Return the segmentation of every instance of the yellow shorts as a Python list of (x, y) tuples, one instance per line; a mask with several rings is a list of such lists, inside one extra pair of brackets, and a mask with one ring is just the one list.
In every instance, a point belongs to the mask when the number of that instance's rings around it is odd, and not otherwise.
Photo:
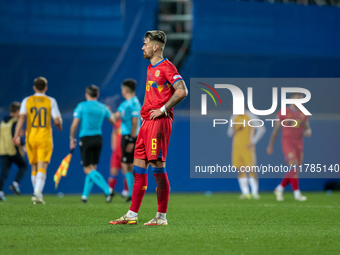
[(27, 142), (26, 146), (27, 150), (27, 154), (29, 161), (30, 164), (36, 164), (39, 162), (45, 162), (50, 163), (51, 155), (52, 157), (53, 147), (53, 143), (48, 141), (30, 141), (32, 142)]
[(242, 166), (252, 166), (256, 164), (255, 151), (247, 148), (246, 147), (241, 149), (242, 148), (233, 149), (232, 156), (232, 165), (239, 169)]

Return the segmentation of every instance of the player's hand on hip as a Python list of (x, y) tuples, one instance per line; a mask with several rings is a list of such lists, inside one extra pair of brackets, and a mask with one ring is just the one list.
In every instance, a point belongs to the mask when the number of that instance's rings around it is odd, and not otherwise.
[(133, 143), (128, 143), (130, 144), (127, 144), (126, 148), (126, 152), (129, 153), (131, 153), (133, 151), (134, 145)]
[(154, 120), (155, 119), (163, 115), (164, 113), (159, 109), (155, 109), (157, 110), (151, 110), (150, 113), (151, 113), (150, 115), (150, 119)]
[(268, 155), (272, 155), (274, 150), (273, 146), (269, 145), (267, 148), (267, 150), (266, 150)]

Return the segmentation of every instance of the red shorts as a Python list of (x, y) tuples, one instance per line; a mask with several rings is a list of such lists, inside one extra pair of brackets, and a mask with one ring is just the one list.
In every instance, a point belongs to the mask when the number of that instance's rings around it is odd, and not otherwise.
[(122, 154), (122, 150), (120, 142), (121, 140), (121, 135), (118, 135), (117, 137), (116, 146), (115, 144), (116, 149), (117, 150), (113, 151), (111, 156), (110, 163), (110, 168), (116, 168), (121, 169), (121, 162)]
[(287, 163), (290, 161), (295, 159), (299, 161), (298, 162), (299, 166), (302, 162), (303, 152), (303, 144), (304, 143), (300, 142), (282, 141), (282, 149), (284, 156), (285, 162)]
[(164, 117), (159, 119), (153, 120), (144, 120), (141, 126), (136, 143), (135, 147), (134, 158), (139, 159), (145, 159), (148, 161), (160, 159), (165, 162), (167, 154), (170, 138), (172, 127), (172, 122), (169, 117)]

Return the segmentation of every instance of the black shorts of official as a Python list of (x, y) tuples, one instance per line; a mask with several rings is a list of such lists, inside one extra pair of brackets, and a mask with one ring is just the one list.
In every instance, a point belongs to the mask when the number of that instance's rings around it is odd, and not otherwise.
[(85, 136), (80, 138), (79, 147), (80, 145), (81, 158), (82, 162), (81, 162), (84, 167), (91, 165), (97, 165), (99, 162), (100, 155), (102, 147), (102, 138), (99, 134), (95, 136)]
[[(134, 152), (136, 140), (135, 138), (133, 142), (130, 141), (130, 135), (122, 135), (121, 144), (122, 151), (122, 155), (121, 162), (124, 163), (133, 163), (134, 157)], [(133, 143), (134, 145), (132, 152), (128, 153), (126, 152), (126, 148), (129, 143)]]

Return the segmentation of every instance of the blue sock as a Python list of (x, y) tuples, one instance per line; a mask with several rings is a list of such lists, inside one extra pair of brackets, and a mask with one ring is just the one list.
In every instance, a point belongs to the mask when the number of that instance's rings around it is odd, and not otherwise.
[(93, 182), (89, 176), (87, 175), (85, 178), (85, 180), (83, 192), (82, 196), (86, 196), (87, 199), (89, 195), (93, 186)]
[(133, 172), (127, 172), (125, 175), (126, 180), (127, 182), (129, 194), (129, 197), (132, 197), (132, 194), (134, 182), (134, 177), (132, 173)]
[(98, 171), (94, 170), (92, 170), (88, 175), (91, 180), (98, 186), (103, 190), (106, 195), (110, 195), (110, 190), (108, 185), (104, 178)]

